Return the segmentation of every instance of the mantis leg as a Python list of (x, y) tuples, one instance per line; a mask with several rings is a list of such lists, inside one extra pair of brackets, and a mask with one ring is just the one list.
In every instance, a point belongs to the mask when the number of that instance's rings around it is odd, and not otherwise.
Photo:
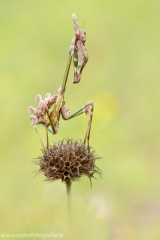
[(48, 134), (47, 125), (45, 125), (46, 129), (46, 133), (47, 143), (47, 151), (49, 147), (49, 141)]
[[(65, 118), (62, 116), (64, 120), (68, 120), (73, 118), (85, 112), (84, 109), (86, 108), (84, 106), (77, 111), (72, 114), (66, 118)], [(49, 127), (48, 126), (48, 131), (53, 134), (54, 133), (53, 130), (54, 129), (52, 129)], [(40, 124), (44, 127), (46, 127), (45, 124)]]
[(72, 114), (70, 115), (66, 118), (64, 118), (63, 114), (62, 116), (64, 120), (68, 120), (80, 115), (83, 113), (86, 113), (88, 116), (90, 111), (90, 113), (89, 119), (86, 132), (84, 140), (84, 144), (86, 143), (86, 139), (87, 139), (88, 147), (89, 149), (89, 143), (90, 135), (92, 120), (94, 107), (94, 103), (92, 102), (88, 102), (88, 103), (78, 110)]
[(45, 149), (44, 145), (41, 139), (36, 127), (34, 123), (33, 125), (35, 130), (40, 141), (44, 149)]

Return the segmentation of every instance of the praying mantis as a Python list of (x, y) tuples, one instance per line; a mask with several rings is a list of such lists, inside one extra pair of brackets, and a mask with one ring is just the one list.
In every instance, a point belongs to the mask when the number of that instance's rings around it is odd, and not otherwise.
[[(38, 104), (38, 108), (29, 107), (28, 111), (29, 111), (31, 122), (34, 127), (43, 147), (44, 147), (43, 143), (35, 126), (40, 124), (46, 128), (47, 144), (47, 149), (49, 145), (48, 132), (54, 134), (58, 133), (60, 116), (65, 120), (69, 120), (80, 115), (84, 113), (89, 116), (89, 119), (85, 136), (84, 140), (84, 144), (86, 144), (86, 139), (88, 144), (89, 149), (89, 143), (92, 119), (94, 107), (94, 103), (91, 101), (87, 103), (81, 108), (75, 112), (71, 114), (69, 109), (65, 106), (64, 95), (71, 63), (73, 57), (74, 71), (74, 83), (80, 82), (82, 71), (88, 60), (88, 54), (85, 46), (86, 38), (86, 32), (82, 29), (79, 28), (77, 18), (75, 14), (72, 14), (74, 24), (75, 34), (71, 41), (71, 45), (69, 48), (68, 60), (67, 63), (63, 79), (57, 95), (50, 96), (50, 93), (46, 93), (44, 101), (39, 93), (35, 98), (36, 103)], [(53, 105), (53, 109), (51, 112), (50, 110)]]

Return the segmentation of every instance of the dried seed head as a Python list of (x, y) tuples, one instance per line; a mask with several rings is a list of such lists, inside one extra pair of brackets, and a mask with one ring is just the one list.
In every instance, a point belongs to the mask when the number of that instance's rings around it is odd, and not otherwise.
[(96, 166), (95, 165), (95, 160), (100, 158), (95, 154), (95, 150), (90, 146), (89, 149), (85, 146), (83, 142), (79, 140), (77, 141), (72, 140), (74, 139), (67, 139), (69, 140), (64, 139), (64, 140), (57, 143), (52, 143), (54, 144), (48, 148), (50, 149), (42, 149), (42, 156), (38, 157), (36, 161), (32, 161), (36, 164), (40, 166), (40, 168), (37, 173), (39, 173), (43, 172), (46, 177), (47, 177), (46, 181), (54, 181), (60, 179), (65, 182), (71, 180), (77, 180), (83, 175), (84, 175), (88, 176), (91, 181), (92, 176), (94, 179), (94, 174), (97, 174), (100, 178), (102, 173), (100, 169)]

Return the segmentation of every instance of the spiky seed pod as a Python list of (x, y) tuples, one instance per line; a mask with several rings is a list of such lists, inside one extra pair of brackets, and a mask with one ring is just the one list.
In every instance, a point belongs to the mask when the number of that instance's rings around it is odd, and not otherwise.
[(32, 161), (36, 164), (40, 166), (40, 168), (37, 173), (37, 174), (43, 172), (46, 177), (47, 177), (46, 181), (54, 181), (60, 179), (63, 181), (61, 182), (66, 182), (72, 180), (77, 180), (83, 175), (84, 175), (88, 176), (90, 180), (96, 173), (100, 178), (102, 173), (100, 169), (96, 166), (95, 165), (95, 161), (96, 159), (100, 159), (102, 157), (98, 157), (95, 153), (95, 151), (90, 145), (89, 150), (84, 144), (81, 140), (74, 141), (73, 139), (64, 139), (64, 140), (57, 143), (54, 142), (52, 146), (51, 146), (47, 149), (42, 149), (42, 155), (38, 157), (36, 161)]

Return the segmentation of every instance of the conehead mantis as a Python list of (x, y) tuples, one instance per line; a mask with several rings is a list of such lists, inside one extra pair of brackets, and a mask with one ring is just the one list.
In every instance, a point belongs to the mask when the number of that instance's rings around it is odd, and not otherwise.
[[(79, 28), (77, 19), (75, 14), (72, 14), (74, 24), (75, 34), (71, 41), (71, 45), (69, 48), (68, 60), (67, 63), (63, 79), (57, 95), (51, 96), (49, 92), (45, 96), (44, 101), (39, 93), (35, 98), (36, 103), (37, 102), (38, 106), (37, 108), (29, 107), (28, 112), (29, 110), (31, 121), (41, 142), (43, 147), (44, 147), (35, 125), (41, 124), (46, 128), (47, 142), (47, 149), (48, 147), (48, 131), (53, 134), (57, 134), (59, 127), (60, 114), (64, 120), (68, 120), (80, 115), (84, 113), (89, 116), (89, 119), (85, 136), (84, 141), (84, 145), (87, 139), (89, 148), (89, 142), (91, 127), (93, 112), (94, 107), (94, 103), (91, 101), (87, 103), (81, 108), (75, 112), (71, 114), (69, 109), (65, 105), (64, 99), (64, 95), (68, 77), (69, 72), (72, 58), (73, 56), (74, 70), (74, 83), (78, 83), (80, 81), (83, 68), (84, 68), (88, 60), (88, 54), (85, 46), (86, 38), (86, 32), (82, 29)], [(50, 110), (53, 106), (53, 108), (50, 112)]]

